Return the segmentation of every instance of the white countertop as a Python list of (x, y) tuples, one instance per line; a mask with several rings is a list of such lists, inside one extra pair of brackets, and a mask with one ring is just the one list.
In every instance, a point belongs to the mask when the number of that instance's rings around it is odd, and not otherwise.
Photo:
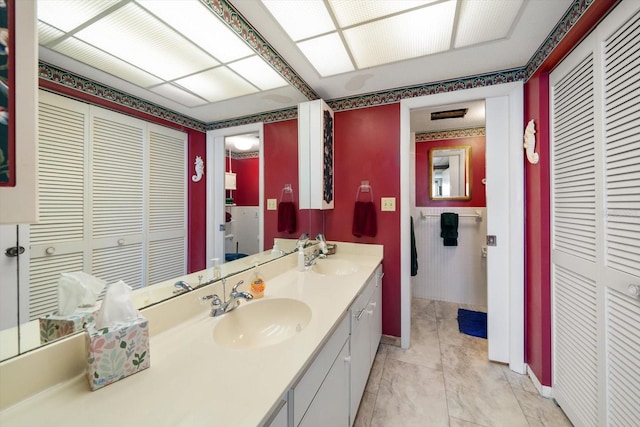
[[(292, 269), (271, 278), (265, 274), (266, 287), (265, 298), (293, 298), (307, 303), (313, 312), (309, 324), (295, 336), (280, 343), (258, 349), (234, 350), (219, 346), (213, 339), (213, 328), (224, 316), (213, 318), (209, 316), (209, 307), (204, 305), (188, 320), (150, 338), (151, 367), (92, 393), (84, 376), (79, 376), (8, 408), (0, 413), (1, 427), (20, 426), (140, 426), (255, 426), (261, 424), (304, 371), (382, 259), (382, 247), (377, 251), (346, 251), (330, 256), (351, 261), (361, 266), (357, 272), (344, 276), (322, 276)], [(196, 298), (188, 294), (180, 298)]]

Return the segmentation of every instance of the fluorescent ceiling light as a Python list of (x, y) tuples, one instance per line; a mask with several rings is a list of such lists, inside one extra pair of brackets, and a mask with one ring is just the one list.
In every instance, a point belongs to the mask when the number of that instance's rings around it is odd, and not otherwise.
[(210, 102), (214, 102), (225, 99), (232, 98), (257, 92), (258, 91), (254, 86), (247, 82), (232, 71), (225, 67), (218, 67), (218, 68), (193, 75), (176, 81), (176, 83), (201, 96)]
[(149, 89), (164, 97), (179, 103), (188, 107), (194, 107), (202, 105), (208, 103), (201, 98), (182, 89), (177, 87), (170, 83), (166, 83)]
[(262, 0), (264, 5), (268, 9), (292, 40), (296, 41), (333, 31), (336, 29), (332, 19), (322, 0), (307, 0), (303, 1), (295, 0)]
[(112, 54), (163, 79), (170, 80), (215, 66), (218, 62), (175, 32), (150, 15), (134, 3), (129, 3), (117, 11), (94, 23), (76, 33), (76, 37)]
[(38, 43), (41, 45), (45, 45), (50, 42), (58, 38), (63, 36), (65, 33), (41, 21), (38, 21)]
[(254, 55), (252, 57), (228, 64), (229, 68), (233, 69), (237, 73), (262, 90), (267, 90), (285, 86), (288, 84), (274, 69), (258, 56)]
[(97, 49), (81, 41), (74, 38), (69, 38), (55, 45), (54, 50), (65, 55), (122, 79), (143, 87), (147, 87), (161, 83), (163, 81), (156, 77), (134, 66)]
[(384, 19), (344, 30), (344, 36), (356, 62), (358, 68), (364, 68), (440, 52), (448, 49), (450, 45), (456, 2), (451, 0), (446, 2), (436, 4), (408, 13), (404, 13)]
[(199, 0), (136, 0), (139, 3), (180, 33), (191, 40), (221, 62), (228, 62), (252, 55), (254, 51), (238, 36), (231, 30), (204, 5)]
[[(119, 2), (121, 0), (102, 0), (98, 1), (76, 0), (47, 0), (45, 1), (38, 1), (37, 8), (38, 19), (43, 21), (61, 30), (67, 32), (88, 21)], [(25, 0), (15, 0), (19, 2)]]
[(461, 47), (498, 39), (507, 37), (514, 21), (522, 5), (523, 0), (495, 0), (475, 1), (465, 0), (461, 3), (457, 33), (455, 39), (455, 47)]
[(422, 7), (437, 0), (377, 0), (373, 1), (353, 0), (329, 0), (329, 4), (340, 27), (346, 27), (372, 20), (388, 15), (415, 8)]
[(311, 39), (298, 43), (298, 46), (320, 75), (324, 77), (354, 70), (352, 62), (338, 34), (333, 33), (324, 36)]

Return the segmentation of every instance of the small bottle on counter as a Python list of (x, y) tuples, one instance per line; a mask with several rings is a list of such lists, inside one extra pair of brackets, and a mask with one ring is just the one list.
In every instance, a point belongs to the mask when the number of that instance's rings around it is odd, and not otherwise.
[(298, 271), (302, 272), (305, 271), (305, 257), (304, 250), (302, 245), (298, 245), (297, 262), (297, 267)]
[(264, 296), (265, 287), (265, 283), (261, 276), (257, 265), (254, 266), (253, 278), (251, 282), (250, 288), (250, 292), (254, 299), (258, 299)]
[(213, 273), (213, 279), (216, 280), (221, 278), (221, 269), (219, 263), (219, 259), (217, 258), (213, 258), (212, 261), (214, 262)]

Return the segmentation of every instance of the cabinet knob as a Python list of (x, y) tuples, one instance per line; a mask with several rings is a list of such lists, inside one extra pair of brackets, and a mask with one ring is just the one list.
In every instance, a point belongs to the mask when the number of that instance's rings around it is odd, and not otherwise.
[(45, 251), (47, 255), (53, 255), (55, 252), (55, 248), (53, 247), (47, 247)]
[(344, 362), (348, 364), (351, 362), (351, 356), (347, 356), (344, 358)]
[(120, 239), (119, 240), (118, 238), (117, 243), (119, 246), (123, 246), (125, 242), (126, 241), (122, 238)]
[(640, 297), (640, 285), (633, 284), (629, 284), (628, 289), (627, 289), (629, 294), (633, 297)]

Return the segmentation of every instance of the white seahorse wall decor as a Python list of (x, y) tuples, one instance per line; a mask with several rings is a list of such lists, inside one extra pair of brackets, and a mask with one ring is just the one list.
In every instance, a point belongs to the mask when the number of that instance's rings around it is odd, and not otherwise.
[(526, 155), (528, 160), (531, 164), (537, 164), (539, 161), (539, 154), (535, 152), (535, 135), (536, 133), (535, 128), (535, 124), (532, 118), (528, 123), (525, 129), (524, 136), (524, 147), (526, 151)]
[(194, 164), (195, 172), (196, 174), (191, 177), (193, 182), (199, 182), (202, 178), (204, 174), (204, 164), (202, 159), (201, 156), (196, 156)]

